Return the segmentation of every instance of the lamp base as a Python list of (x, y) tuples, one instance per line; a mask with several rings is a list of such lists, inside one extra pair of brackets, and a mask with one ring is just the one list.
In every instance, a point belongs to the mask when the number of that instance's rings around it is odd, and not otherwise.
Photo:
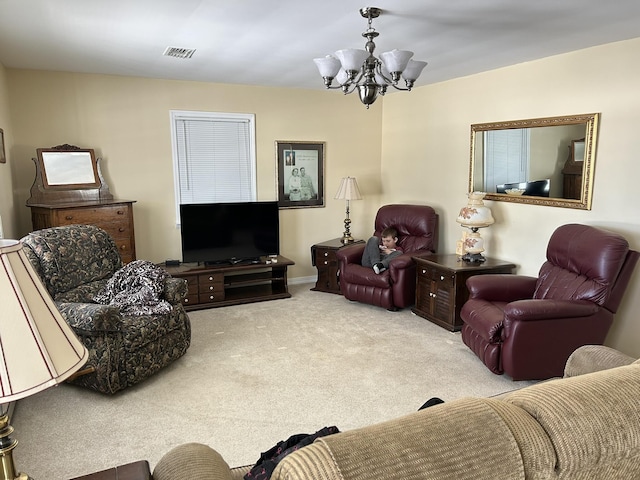
[(347, 206), (346, 218), (344, 220), (344, 229), (343, 236), (341, 240), (341, 243), (345, 244), (352, 243), (354, 240), (350, 232), (350, 227), (351, 221), (349, 217), (349, 210)]
[(18, 441), (9, 437), (13, 432), (13, 428), (9, 423), (8, 413), (4, 415), (0, 416), (0, 480), (34, 480), (30, 477), (23, 473), (16, 474), (15, 467), (13, 460), (12, 453), (13, 449), (17, 446)]
[(354, 238), (350, 235), (346, 235), (346, 234), (340, 239), (341, 243), (346, 245), (347, 244), (352, 243), (354, 242)]
[(461, 260), (471, 263), (481, 263), (485, 261), (487, 259), (480, 253), (466, 253), (465, 255), (461, 257)]

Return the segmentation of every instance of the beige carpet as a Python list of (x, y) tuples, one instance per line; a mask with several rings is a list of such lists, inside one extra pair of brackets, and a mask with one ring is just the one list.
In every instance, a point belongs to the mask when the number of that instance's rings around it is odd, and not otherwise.
[(310, 291), (311, 284), (290, 286), (293, 297), (289, 299), (192, 312), (192, 345), (184, 357), (145, 382), (111, 397), (65, 384), (19, 402), (14, 417), (15, 437), (21, 442), (13, 453), (18, 469), (40, 480), (66, 479), (144, 458), (153, 466), (172, 446), (191, 441), (206, 443), (219, 451), (232, 467), (256, 462), (261, 452), (294, 433), (310, 433), (326, 425), (336, 425), (343, 431), (416, 411), (429, 397), (438, 396), (447, 401), (466, 396), (487, 396), (530, 384), (491, 374), (462, 342), (459, 333), (451, 333), (406, 310), (395, 312), (348, 301), (341, 296)]

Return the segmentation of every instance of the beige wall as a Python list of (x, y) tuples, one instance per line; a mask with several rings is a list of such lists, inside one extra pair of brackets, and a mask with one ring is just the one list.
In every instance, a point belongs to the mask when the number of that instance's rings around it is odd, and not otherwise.
[(12, 169), (13, 164), (12, 155), (12, 130), (10, 121), (9, 104), (9, 91), (7, 79), (7, 71), (1, 63), (0, 66), (0, 128), (4, 133), (5, 151), (7, 162), (0, 165), (0, 216), (4, 238), (15, 238), (17, 234), (16, 225), (16, 213), (14, 207), (14, 197), (13, 192)]
[[(21, 235), (30, 230), (29, 210), (24, 206), (35, 173), (31, 159), (36, 148), (65, 143), (94, 148), (104, 158), (103, 171), (116, 197), (136, 200), (135, 215), (138, 257), (157, 261), (180, 256), (179, 234), (174, 225), (169, 109), (256, 113), (260, 200), (275, 199), (274, 140), (327, 141), (325, 208), (286, 210), (281, 211), (282, 253), (298, 262), (291, 272), (292, 278), (314, 276), (308, 248), (314, 243), (341, 235), (344, 203), (332, 199), (342, 176), (356, 175), (365, 200), (352, 203), (352, 231), (356, 237), (369, 236), (378, 205), (394, 202), (430, 204), (441, 214), (440, 252), (452, 252), (462, 230), (454, 219), (466, 200), (468, 176), (470, 124), (475, 123), (594, 112), (602, 112), (592, 211), (489, 202), (497, 223), (482, 232), (486, 240), (487, 254), (518, 263), (520, 273), (535, 275), (543, 260), (547, 241), (556, 226), (573, 221), (600, 226), (623, 233), (635, 249), (640, 249), (640, 221), (631, 198), (639, 174), (634, 133), (639, 127), (640, 96), (636, 95), (640, 79), (640, 38), (541, 60), (415, 89), (412, 93), (390, 93), (366, 111), (356, 98), (333, 92), (234, 86), (96, 75), (10, 70), (0, 74), (0, 107), (8, 95), (1, 90), (4, 81), (11, 93), (11, 159), (14, 168), (15, 208), (19, 222), (16, 233)], [(606, 343), (629, 354), (640, 356), (640, 275), (638, 267)], [(0, 166), (0, 182), (10, 183)]]
[[(468, 181), (470, 124), (572, 114), (601, 112), (592, 211), (586, 211), (488, 201), (497, 223), (482, 231), (488, 255), (512, 261), (518, 265), (520, 273), (535, 275), (544, 258), (547, 239), (558, 225), (574, 222), (604, 227), (623, 234), (634, 249), (640, 249), (640, 221), (633, 195), (640, 177), (640, 165), (636, 148), (637, 131), (640, 127), (640, 95), (636, 92), (640, 81), (640, 38), (558, 56), (419, 88), (410, 94), (395, 94), (385, 97), (383, 121), (382, 180), (383, 202), (423, 202), (435, 206), (441, 215), (440, 251), (452, 253), (462, 230), (455, 220), (459, 209), (465, 204)], [(640, 265), (636, 271), (606, 343), (633, 355), (640, 356)]]
[(356, 97), (344, 98), (340, 92), (312, 91), (159, 80), (114, 76), (16, 70), (8, 70), (13, 110), (12, 123), (15, 131), (16, 203), (20, 221), (20, 233), (24, 234), (31, 230), (29, 211), (25, 205), (35, 172), (31, 157), (35, 156), (36, 148), (68, 143), (96, 150), (96, 155), (102, 157), (103, 172), (113, 194), (117, 198), (135, 200), (134, 211), (137, 257), (154, 261), (180, 257), (180, 237), (175, 225), (174, 192), (169, 110), (190, 110), (255, 113), (256, 125), (259, 200), (274, 200), (276, 195), (275, 140), (326, 141), (325, 190), (325, 207), (281, 210), (281, 253), (297, 262), (291, 271), (291, 277), (308, 277), (316, 273), (310, 262), (310, 245), (342, 235), (345, 204), (333, 198), (343, 176), (356, 176), (366, 199), (352, 204), (353, 232), (359, 235), (370, 234), (373, 216), (362, 212), (374, 212), (378, 205), (380, 153), (381, 104), (367, 111)]

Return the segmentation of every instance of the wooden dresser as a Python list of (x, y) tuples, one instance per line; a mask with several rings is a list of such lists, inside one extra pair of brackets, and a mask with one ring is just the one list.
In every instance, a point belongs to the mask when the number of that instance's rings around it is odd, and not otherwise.
[(31, 196), (25, 204), (31, 209), (33, 230), (73, 224), (88, 224), (98, 226), (107, 232), (117, 244), (123, 262), (128, 263), (136, 259), (132, 201), (114, 199), (102, 175), (99, 160), (92, 149), (82, 149), (76, 146), (65, 144), (54, 147), (37, 149), (37, 158), (33, 158), (36, 168), (36, 175), (31, 190)]
[(33, 229), (36, 230), (58, 226), (76, 224), (89, 224), (97, 226), (108, 232), (117, 244), (123, 262), (128, 263), (136, 259), (133, 214), (133, 201), (112, 199), (99, 201), (80, 202), (61, 204), (30, 204)]

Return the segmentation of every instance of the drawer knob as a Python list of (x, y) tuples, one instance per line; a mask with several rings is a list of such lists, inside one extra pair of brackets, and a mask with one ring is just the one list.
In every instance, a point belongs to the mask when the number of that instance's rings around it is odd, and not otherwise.
[(444, 275), (441, 275), (440, 278), (441, 281), (445, 279)]
[(214, 300), (215, 297), (212, 295), (210, 295), (209, 298), (210, 300)]
[(426, 269), (422, 269), (422, 274), (426, 274), (427, 273)]
[(209, 288), (210, 291), (214, 290), (214, 288), (215, 287), (211, 286)]
[(328, 261), (324, 261), (324, 265), (328, 265)]
[(118, 210), (117, 213), (119, 215), (124, 215), (124, 211)]
[(69, 215), (65, 216), (65, 219), (68, 220), (72, 220), (73, 218), (73, 216), (72, 215)]
[(125, 228), (123, 227), (121, 227), (117, 230), (120, 232), (124, 232), (125, 230)]
[(209, 276), (209, 281), (213, 281), (213, 276)]
[(328, 257), (328, 252), (325, 252), (324, 255), (326, 257)]
[(184, 301), (184, 303), (189, 303), (189, 299), (187, 298), (185, 298)]
[(127, 249), (126, 245), (122, 245), (121, 244), (120, 249), (124, 251), (125, 250)]

